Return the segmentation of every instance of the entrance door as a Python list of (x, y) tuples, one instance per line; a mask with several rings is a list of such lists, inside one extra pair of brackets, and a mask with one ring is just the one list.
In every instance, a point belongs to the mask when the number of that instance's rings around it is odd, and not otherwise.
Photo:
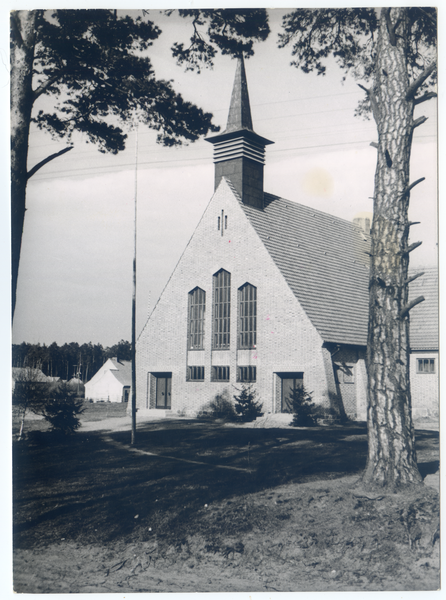
[(281, 406), (281, 413), (293, 413), (292, 401), (291, 396), (293, 391), (303, 387), (303, 373), (284, 373), (280, 374), (282, 381)]
[(156, 408), (169, 409), (171, 408), (171, 385), (172, 373), (161, 373), (156, 376)]

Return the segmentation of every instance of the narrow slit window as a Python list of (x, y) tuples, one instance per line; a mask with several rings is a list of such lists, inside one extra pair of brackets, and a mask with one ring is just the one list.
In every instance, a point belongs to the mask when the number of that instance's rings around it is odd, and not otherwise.
[(244, 349), (255, 348), (257, 343), (257, 288), (251, 284), (247, 283), (239, 289), (239, 348)]
[(213, 327), (213, 349), (229, 349), (230, 345), (230, 308), (231, 274), (224, 270), (220, 270), (214, 277), (214, 304)]
[(205, 308), (205, 303), (206, 293), (201, 289), (197, 287), (193, 291), (189, 293), (189, 349), (194, 350), (204, 349), (204, 330)]

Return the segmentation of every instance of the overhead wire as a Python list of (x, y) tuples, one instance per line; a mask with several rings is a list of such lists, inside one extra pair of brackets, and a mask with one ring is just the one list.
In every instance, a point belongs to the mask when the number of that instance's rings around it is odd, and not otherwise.
[[(51, 176), (35, 177), (29, 181), (40, 181), (61, 178), (66, 178), (72, 176), (86, 176), (90, 173), (96, 171), (98, 175), (124, 170), (128, 167), (132, 167), (134, 163), (122, 163), (118, 165), (111, 165), (95, 167), (83, 167), (53, 171), (46, 174), (58, 176), (56, 177)], [(267, 154), (273, 154), (286, 152), (291, 153), (298, 151), (312, 149), (360, 144), (370, 144), (370, 139), (366, 140), (359, 140), (348, 142), (340, 142), (332, 144), (321, 144), (280, 149), (269, 149)], [(153, 161), (140, 161), (138, 166), (147, 165), (153, 165), (160, 168), (166, 168), (166, 164), (172, 167), (178, 166), (178, 163), (188, 163), (193, 162), (202, 163), (210, 157), (205, 155), (198, 157), (187, 158)], [(435, 138), (435, 135), (428, 135), (426, 136), (419, 136), (419, 138)], [(76, 174), (76, 171), (82, 172)]]

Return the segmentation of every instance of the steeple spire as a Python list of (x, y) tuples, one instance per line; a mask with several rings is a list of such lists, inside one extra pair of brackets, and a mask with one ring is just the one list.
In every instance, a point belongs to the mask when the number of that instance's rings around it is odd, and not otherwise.
[(244, 129), (253, 130), (251, 113), (245, 67), (243, 57), (237, 59), (237, 65), (230, 105), (227, 124), (225, 132), (238, 131)]
[(218, 135), (205, 139), (214, 145), (215, 181), (216, 190), (223, 176), (229, 179), (239, 194), (243, 203), (263, 209), (263, 174), (265, 150), (265, 146), (274, 143), (254, 132), (252, 122), (246, 74), (243, 58), (238, 59), (227, 124), (225, 131)]

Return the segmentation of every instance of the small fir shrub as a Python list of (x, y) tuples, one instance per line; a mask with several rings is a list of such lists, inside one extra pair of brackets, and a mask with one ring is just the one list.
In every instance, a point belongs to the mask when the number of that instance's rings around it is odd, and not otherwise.
[(238, 390), (238, 395), (234, 395), (235, 403), (235, 410), (238, 416), (238, 419), (244, 422), (249, 422), (253, 421), (258, 417), (263, 416), (262, 408), (263, 404), (255, 399), (257, 392), (253, 389), (252, 385), (243, 385), (241, 389)]
[(202, 407), (198, 415), (200, 417), (207, 417), (213, 419), (221, 419), (227, 421), (236, 421), (236, 415), (233, 404), (229, 398), (227, 392), (216, 394), (215, 398)]
[(40, 412), (44, 418), (51, 426), (53, 430), (63, 435), (69, 435), (74, 433), (80, 426), (80, 416), (85, 410), (82, 399), (76, 398), (76, 392), (71, 389), (66, 383), (61, 383), (42, 408)]
[(293, 419), (290, 425), (298, 427), (309, 427), (317, 425), (317, 417), (316, 406), (312, 399), (311, 395), (306, 391), (304, 387), (293, 389), (289, 396), (293, 409)]

